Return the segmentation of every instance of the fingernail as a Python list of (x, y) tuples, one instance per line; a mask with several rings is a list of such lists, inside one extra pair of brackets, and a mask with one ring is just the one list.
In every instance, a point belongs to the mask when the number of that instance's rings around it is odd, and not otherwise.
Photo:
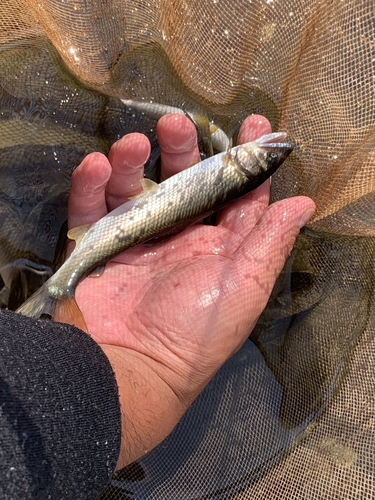
[(298, 224), (300, 229), (304, 226), (305, 226), (307, 222), (311, 219), (315, 212), (315, 207), (311, 207), (304, 212), (300, 218)]

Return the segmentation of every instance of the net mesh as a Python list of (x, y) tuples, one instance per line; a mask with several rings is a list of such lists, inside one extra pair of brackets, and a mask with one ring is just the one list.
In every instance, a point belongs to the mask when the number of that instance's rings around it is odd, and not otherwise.
[(71, 171), (87, 153), (94, 150), (106, 153), (113, 142), (133, 129), (148, 134), (157, 153), (155, 134), (156, 116), (124, 104), (121, 99), (168, 104), (215, 123), (232, 136), (248, 113), (265, 114), (275, 129), (286, 130), (297, 145), (294, 153), (271, 181), (273, 200), (300, 194), (311, 196), (319, 209), (299, 238), (255, 331), (242, 350), (224, 366), (167, 440), (153, 452), (115, 475), (100, 500), (127, 498), (172, 499), (220, 498), (257, 499), (370, 499), (375, 491), (374, 437), (375, 413), (373, 376), (375, 319), (373, 302), (375, 239), (375, 135), (374, 118), (375, 20), (374, 3), (369, 0), (236, 0), (109, 0), (3, 0), (0, 7), (0, 268), (12, 262), (2, 273), (2, 303), (13, 309), (45, 279), (17, 264), (24, 261), (54, 271), (61, 261), (67, 196)]

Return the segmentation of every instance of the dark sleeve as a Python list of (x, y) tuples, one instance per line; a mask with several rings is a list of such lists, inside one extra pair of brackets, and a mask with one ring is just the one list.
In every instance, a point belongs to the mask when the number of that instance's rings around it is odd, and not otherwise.
[(6, 311), (0, 311), (0, 494), (2, 500), (55, 499), (95, 499), (105, 486), (114, 470), (120, 449), (121, 419), (117, 386), (110, 363), (101, 349), (88, 335), (73, 327), (44, 320), (37, 321)]

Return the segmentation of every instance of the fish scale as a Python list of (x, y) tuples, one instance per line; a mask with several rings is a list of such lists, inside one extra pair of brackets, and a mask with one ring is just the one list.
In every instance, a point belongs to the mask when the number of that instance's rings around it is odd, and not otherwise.
[(72, 254), (56, 273), (33, 295), (16, 310), (20, 313), (32, 317), (39, 317), (44, 314), (57, 318), (68, 319), (81, 328), (87, 330), (83, 317), (74, 299), (75, 290), (79, 282), (98, 266), (106, 263), (124, 251), (135, 246), (201, 219), (255, 189), (274, 173), (293, 149), (292, 144), (276, 142), (285, 139), (286, 133), (277, 133), (264, 136), (256, 141), (235, 147), (225, 153), (215, 155), (175, 175), (160, 184), (147, 180), (143, 181), (144, 192), (135, 198), (125, 203), (91, 226), (76, 228), (68, 233), (69, 237), (76, 240), (76, 247)]

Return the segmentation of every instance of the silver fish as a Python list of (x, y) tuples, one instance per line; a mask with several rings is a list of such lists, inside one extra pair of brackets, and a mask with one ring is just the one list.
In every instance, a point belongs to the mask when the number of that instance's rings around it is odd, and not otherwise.
[(213, 152), (222, 152), (227, 150), (231, 142), (229, 138), (223, 130), (219, 126), (214, 123), (209, 121), (207, 114), (202, 110), (185, 110), (181, 108), (164, 104), (163, 103), (131, 100), (121, 100), (131, 113), (132, 110), (146, 114), (148, 116), (158, 120), (163, 116), (167, 114), (180, 114), (188, 117), (194, 124), (197, 130), (199, 140), (200, 138), (203, 153), (209, 157), (213, 155)]
[(241, 145), (207, 159), (179, 173), (159, 184), (152, 182), (147, 179), (143, 179), (143, 193), (114, 210), (93, 225), (76, 228), (67, 233), (69, 237), (76, 240), (76, 247), (70, 256), (57, 272), (35, 293), (16, 310), (21, 314), (36, 318), (46, 314), (55, 318), (69, 318), (69, 321), (87, 331), (83, 317), (74, 299), (75, 289), (79, 282), (98, 266), (106, 263), (125, 250), (198, 220), (216, 211), (235, 199), (239, 198), (257, 187), (273, 174), (291, 152), (293, 148), (291, 144), (283, 142), (286, 137), (286, 133), (275, 133), (264, 136), (256, 141)]

